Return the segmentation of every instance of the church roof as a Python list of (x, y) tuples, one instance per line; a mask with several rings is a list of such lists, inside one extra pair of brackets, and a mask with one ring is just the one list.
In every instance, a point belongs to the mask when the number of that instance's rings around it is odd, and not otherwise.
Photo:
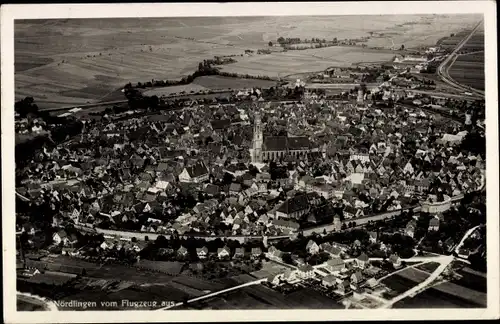
[(268, 136), (264, 138), (263, 150), (268, 151), (275, 151), (298, 150), (305, 150), (310, 149), (311, 143), (308, 137), (298, 137), (276, 136)]

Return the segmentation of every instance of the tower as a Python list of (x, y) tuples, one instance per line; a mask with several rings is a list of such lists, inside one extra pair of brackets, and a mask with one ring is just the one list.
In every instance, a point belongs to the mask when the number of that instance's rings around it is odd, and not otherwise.
[(262, 151), (263, 137), (261, 121), (261, 117), (259, 112), (255, 113), (254, 127), (253, 134), (252, 153), (251, 155), (253, 164), (254, 163), (260, 163), (262, 160)]
[(359, 104), (363, 104), (364, 98), (364, 96), (363, 89), (361, 88), (358, 89), (357, 102)]

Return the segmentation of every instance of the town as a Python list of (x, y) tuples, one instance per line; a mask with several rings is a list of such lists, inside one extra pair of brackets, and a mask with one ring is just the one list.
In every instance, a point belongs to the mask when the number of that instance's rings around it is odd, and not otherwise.
[[(172, 304), (150, 303), (152, 309), (305, 308), (336, 308), (359, 309), (418, 307), (427, 292), (464, 300), (461, 307), (486, 307), (486, 294), (476, 290), (486, 282), (485, 102), (480, 90), (455, 86), (446, 93), (440, 79), (432, 78), (453, 53), (441, 44), (408, 54), (396, 55), (390, 63), (372, 63), (305, 74), (294, 80), (263, 78), (267, 86), (240, 87), (218, 92), (196, 91), (149, 96), (142, 85), (130, 83), (121, 88), (125, 102), (93, 108), (76, 107), (67, 110), (50, 112), (38, 108), (36, 98), (28, 97), (16, 102), (16, 137), (33, 139), (16, 145), (16, 233), (18, 290), (50, 300), (98, 299), (104, 291), (114, 300), (156, 300), (156, 296), (168, 297)], [(204, 60), (192, 78), (219, 78), (228, 82), (238, 77), (222, 74), (215, 66), (234, 63), (237, 59)], [(275, 42), (290, 51), (299, 40), (281, 38)], [(154, 89), (173, 82), (149, 82), (148, 87)], [(322, 47), (350, 44), (319, 41)], [(147, 287), (148, 278), (159, 283), (159, 287)], [(109, 309), (124, 309), (118, 301)], [(102, 302), (93, 306), (102, 310)]]

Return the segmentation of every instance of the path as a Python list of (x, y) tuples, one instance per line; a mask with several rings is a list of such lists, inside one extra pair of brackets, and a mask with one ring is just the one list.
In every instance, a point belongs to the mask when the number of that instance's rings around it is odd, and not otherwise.
[[(186, 303), (187, 304), (213, 297), (235, 290), (245, 287), (260, 284), (267, 281), (267, 278), (262, 278), (264, 279), (261, 279), (250, 282), (236, 286), (219, 291), (205, 295), (188, 300)], [(159, 310), (165, 310), (170, 309), (184, 305), (184, 302), (180, 302), (173, 305), (158, 309)]]
[(478, 225), (468, 230), (464, 235), (459, 243), (454, 250), (454, 252), (458, 254), (461, 247), (467, 238), (477, 229), (482, 225)]

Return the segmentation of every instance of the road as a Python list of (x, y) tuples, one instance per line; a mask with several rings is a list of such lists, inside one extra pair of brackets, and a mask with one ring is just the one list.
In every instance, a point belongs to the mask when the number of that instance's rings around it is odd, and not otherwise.
[(60, 107), (54, 108), (40, 109), (40, 111), (51, 112), (68, 110), (76, 108), (89, 108), (103, 106), (125, 103), (129, 102), (126, 100), (116, 100), (114, 101), (99, 102), (97, 103), (87, 104), (72, 106)]
[(467, 238), (477, 229), (482, 225), (478, 225), (468, 230), (464, 235), (459, 243), (454, 250), (454, 252), (458, 254), (461, 247)]
[[(191, 299), (186, 302), (186, 304), (187, 304), (213, 297), (232, 291), (245, 287), (255, 285), (257, 285), (267, 281), (267, 278), (262, 278), (264, 279), (261, 279), (246, 283), (236, 286), (219, 291)], [(158, 309), (159, 310), (166, 310), (170, 309), (184, 305), (184, 303), (180, 302), (173, 305)]]
[(441, 64), (437, 70), (438, 75), (441, 79), (441, 80), (450, 85), (463, 91), (467, 91), (475, 94), (480, 96), (484, 98), (484, 91), (479, 90), (464, 86), (458, 83), (452, 79), (449, 75), (449, 70), (459, 55), (457, 54), (460, 50), (469, 40), (472, 36), (482, 24), (484, 22), (480, 21), (468, 36), (463, 39)]

